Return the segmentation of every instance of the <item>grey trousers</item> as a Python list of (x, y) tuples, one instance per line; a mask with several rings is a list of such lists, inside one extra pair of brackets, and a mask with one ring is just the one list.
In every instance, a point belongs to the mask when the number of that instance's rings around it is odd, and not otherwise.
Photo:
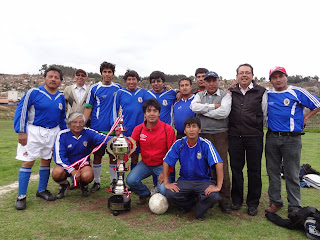
[(299, 174), (300, 166), (301, 148), (302, 150), (301, 136), (281, 136), (271, 133), (267, 133), (266, 138), (266, 142), (265, 151), (267, 172), (269, 177), (269, 187), (268, 191), (270, 203), (279, 204), (284, 204), (281, 195), (281, 167), (283, 164), (284, 170), (284, 175), (286, 184), (287, 198), (289, 203), (288, 210), (292, 209), (299, 208), (301, 199), (300, 187)]

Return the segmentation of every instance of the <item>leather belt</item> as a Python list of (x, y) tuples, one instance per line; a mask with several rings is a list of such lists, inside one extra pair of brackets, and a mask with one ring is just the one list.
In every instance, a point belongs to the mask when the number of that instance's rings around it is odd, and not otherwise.
[(268, 132), (267, 133), (276, 135), (281, 136), (298, 136), (306, 134), (303, 132), (276, 132), (269, 129), (268, 128)]

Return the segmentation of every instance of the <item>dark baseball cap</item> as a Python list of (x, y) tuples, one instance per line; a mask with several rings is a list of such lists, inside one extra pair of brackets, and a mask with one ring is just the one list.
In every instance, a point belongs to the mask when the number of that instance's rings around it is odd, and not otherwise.
[(210, 71), (206, 73), (204, 79), (205, 80), (210, 77), (219, 78), (218, 74), (216, 72)]

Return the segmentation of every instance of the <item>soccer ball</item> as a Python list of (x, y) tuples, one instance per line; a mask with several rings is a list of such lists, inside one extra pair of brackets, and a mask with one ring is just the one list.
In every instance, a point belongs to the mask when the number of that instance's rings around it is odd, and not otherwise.
[(159, 193), (156, 193), (150, 198), (149, 203), (149, 207), (152, 212), (156, 214), (164, 214), (168, 209), (169, 205), (167, 200), (166, 197)]

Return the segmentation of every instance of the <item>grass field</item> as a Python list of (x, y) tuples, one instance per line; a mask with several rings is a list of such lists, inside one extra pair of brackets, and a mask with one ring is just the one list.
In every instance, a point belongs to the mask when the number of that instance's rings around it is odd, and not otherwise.
[[(131, 195), (131, 211), (122, 213), (118, 217), (113, 216), (107, 206), (107, 199), (112, 195), (105, 190), (109, 187), (108, 181), (109, 177), (106, 173), (107, 165), (106, 158), (103, 162), (102, 181), (102, 189), (86, 198), (82, 197), (79, 190), (69, 191), (66, 198), (52, 202), (47, 202), (36, 197), (37, 181), (30, 182), (27, 195), (27, 209), (23, 211), (17, 211), (14, 207), (17, 189), (0, 197), (0, 217), (1, 221), (0, 234), (0, 239), (284, 239), (305, 239), (303, 231), (289, 230), (276, 226), (267, 220), (264, 215), (264, 210), (268, 205), (267, 189), (268, 183), (264, 157), (263, 159), (262, 179), (263, 183), (262, 196), (258, 215), (254, 217), (247, 216), (245, 206), (239, 211), (235, 211), (230, 215), (223, 214), (217, 206), (209, 210), (206, 216), (206, 221), (200, 222), (194, 219), (194, 211), (181, 215), (175, 207), (171, 206), (165, 215), (155, 215), (150, 212), (147, 206), (140, 206), (135, 203), (138, 197), (134, 194)], [(21, 163), (14, 159), (16, 150), (17, 136), (13, 130), (12, 121), (0, 120), (0, 125), (2, 136), (0, 140), (0, 187), (16, 181)], [(320, 170), (320, 151), (319, 147), (320, 133), (310, 133), (303, 136), (303, 147), (301, 164), (308, 163), (315, 169)], [(313, 188), (308, 189), (302, 188), (302, 206), (313, 206), (320, 209), (320, 191)], [(58, 185), (50, 179), (48, 189), (53, 193), (58, 193)], [(283, 217), (287, 216), (287, 204), (285, 200), (285, 207), (278, 212)], [(39, 160), (32, 169), (33, 174), (37, 173), (39, 166)], [(285, 189), (283, 181), (283, 198), (286, 199)], [(146, 183), (151, 186), (151, 180), (147, 178)]]

